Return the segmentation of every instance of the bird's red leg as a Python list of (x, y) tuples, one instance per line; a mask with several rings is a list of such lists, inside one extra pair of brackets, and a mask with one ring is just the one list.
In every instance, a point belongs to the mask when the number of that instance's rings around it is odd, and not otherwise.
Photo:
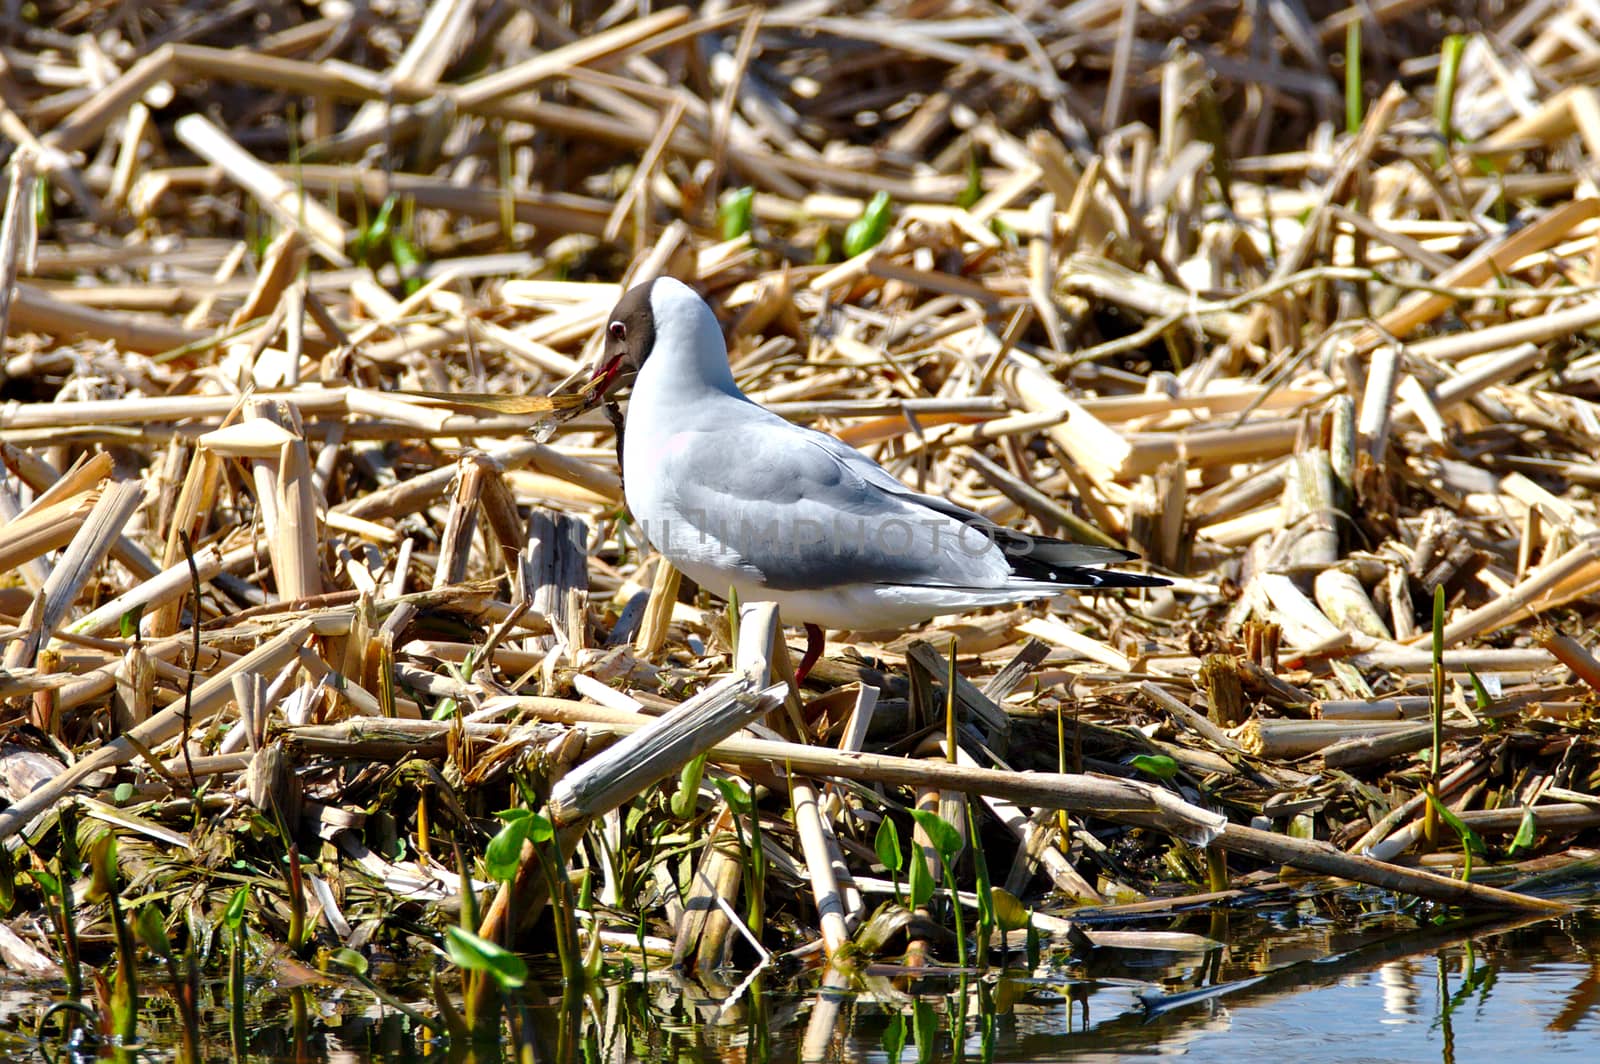
[(823, 630), (815, 624), (807, 623), (804, 626), (807, 637), (806, 649), (795, 675), (795, 682), (797, 687), (803, 684), (812, 668), (820, 658), (825, 644), (825, 636)]

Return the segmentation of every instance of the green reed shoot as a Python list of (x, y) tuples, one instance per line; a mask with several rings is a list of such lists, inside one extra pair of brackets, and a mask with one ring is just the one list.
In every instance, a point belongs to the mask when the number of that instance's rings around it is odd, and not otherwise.
[(284, 871), (290, 913), (287, 941), (290, 950), (297, 955), (302, 953), (310, 938), (310, 929), (307, 924), (303, 872), (297, 845), (291, 841), (287, 848), (287, 859)]
[(929, 810), (913, 809), (912, 815), (922, 829), (939, 858), (944, 875), (944, 881), (949, 889), (956, 935), (959, 965), (965, 969), (968, 962), (962, 910), (956, 891), (956, 879), (953, 866), (954, 859), (961, 849), (962, 841), (959, 832), (939, 815)]
[(82, 993), (81, 972), (75, 913), (72, 902), (73, 884), (81, 864), (77, 843), (76, 806), (69, 803), (62, 806), (58, 814), (58, 832), (62, 843), (57, 864), (56, 894), (60, 907), (59, 932), (61, 940), (61, 952), (69, 996), (76, 997)]
[(880, 1038), (880, 1044), (884, 1051), (888, 1064), (898, 1064), (903, 1053), (907, 1036), (905, 1015), (897, 1011), (890, 1019)]
[(977, 986), (979, 1009), (980, 1039), (980, 1059), (987, 1062), (995, 1060), (999, 1012), (995, 998), (997, 987), (981, 980)]
[(138, 992), (137, 959), (133, 935), (125, 917), (117, 890), (115, 837), (108, 832), (96, 840), (90, 851), (91, 885), (86, 897), (93, 902), (107, 902), (115, 943), (115, 969), (112, 976), (109, 999), (112, 1033), (121, 1046), (131, 1046), (136, 1040), (139, 999)]
[(992, 893), (993, 889), (983, 849), (977, 842), (978, 836), (973, 803), (968, 800), (965, 804), (967, 819), (968, 837), (974, 841), (971, 849), (973, 860), (978, 907), (977, 948), (977, 964), (980, 969), (988, 968), (990, 941), (998, 924)]
[(746, 186), (725, 193), (718, 207), (717, 216), (719, 233), (723, 240), (732, 240), (744, 235), (751, 230), (753, 221), (753, 202), (755, 190), (752, 186)]
[(1513, 856), (1523, 850), (1531, 850), (1536, 842), (1538, 830), (1538, 822), (1532, 806), (1525, 807), (1516, 833), (1507, 848), (1507, 854)]
[(248, 932), (247, 921), (248, 886), (242, 886), (235, 891), (224, 910), (223, 923), (227, 930), (228, 960), (227, 990), (229, 1006), (230, 1032), (236, 1057), (242, 1057), (247, 1041), (245, 1022), (245, 1010), (247, 991), (245, 972), (245, 946)]
[(1438, 784), (1440, 775), (1443, 739), (1443, 721), (1445, 697), (1444, 645), (1445, 589), (1440, 585), (1435, 590), (1432, 621), (1431, 704), (1432, 736), (1428, 778), (1426, 790), (1429, 799), (1424, 818), (1424, 835), (1430, 843), (1435, 839), (1437, 830)]
[(913, 1026), (918, 1064), (930, 1064), (938, 1058), (937, 1049), (940, 1026), (938, 1015), (929, 1001), (922, 997), (917, 997), (913, 1007)]
[(926, 906), (932, 897), (935, 884), (927, 863), (925, 854), (922, 848), (914, 844), (911, 848), (911, 855), (907, 889), (909, 906), (914, 909)]
[(1344, 68), (1345, 78), (1345, 106), (1347, 132), (1354, 134), (1359, 130), (1364, 116), (1361, 19), (1354, 19), (1347, 25)]
[(984, 191), (982, 178), (983, 174), (976, 151), (968, 151), (965, 172), (967, 183), (956, 199), (956, 205), (964, 209), (972, 207), (981, 200)]
[(16, 869), (14, 853), (9, 849), (0, 844), (0, 916), (9, 915), (15, 903)]
[[(763, 849), (759, 816), (752, 796), (735, 781), (728, 779), (716, 779), (716, 783), (730, 809), (743, 864), (746, 871), (747, 927), (759, 939), (764, 925), (764, 901), (767, 866)], [(749, 818), (750, 836), (747, 842), (742, 825), (743, 818)]]
[(54, 920), (57, 950), (62, 959), (62, 966), (69, 996), (75, 998), (82, 994), (82, 983), (78, 955), (74, 912), (70, 903), (71, 893), (70, 887), (64, 887), (64, 879), (42, 869), (30, 869), (29, 874), (43, 896), (55, 905)]
[(166, 930), (164, 917), (154, 904), (146, 904), (139, 909), (134, 921), (139, 941), (164, 965), (170, 991), (180, 1018), (180, 1045), (177, 1060), (182, 1064), (195, 1064), (200, 1060), (199, 999), (199, 983), (197, 966), (192, 946), (184, 951), (185, 967), (181, 972), (178, 959)]
[(502, 883), (511, 883), (516, 876), (526, 848), (530, 849), (532, 859), (537, 861), (545, 880), (555, 925), (556, 946), (564, 977), (569, 982), (580, 985), (585, 981), (585, 970), (579, 949), (571, 886), (558, 859), (552, 860), (547, 854), (555, 837), (554, 827), (548, 818), (527, 808), (512, 808), (496, 814), (503, 822), (502, 829), (491, 841), (485, 855), (485, 867), (491, 877)]
[(375, 215), (361, 225), (351, 242), (351, 255), (354, 260), (370, 268), (376, 268), (379, 262), (379, 252), (387, 247), (394, 224), (393, 215), (399, 200), (396, 195), (391, 194), (384, 199)]
[(854, 257), (878, 245), (887, 235), (892, 219), (892, 205), (889, 193), (882, 191), (876, 193), (861, 215), (847, 226), (844, 236), (844, 252), (847, 257)]
[(521, 988), (527, 980), (527, 967), (521, 957), (507, 949), (462, 927), (449, 924), (445, 929), (445, 951), (468, 981), (467, 1017), (473, 1043), (477, 1045), (497, 1045), (500, 1039), (499, 1020), (500, 995)]
[(1456, 132), (1453, 125), (1453, 114), (1459, 68), (1467, 41), (1467, 37), (1460, 35), (1449, 35), (1444, 41), (1441, 50), (1441, 59), (1437, 74), (1435, 97), (1435, 119), (1441, 142), (1435, 153), (1435, 164), (1442, 167), (1449, 159), (1450, 146), (1456, 141)]
[(669, 807), (672, 814), (678, 821), (687, 821), (693, 818), (697, 812), (699, 789), (707, 756), (703, 754), (686, 763), (681, 770), (678, 786), (669, 800)]
[(1487, 856), (1488, 850), (1481, 837), (1439, 799), (1431, 787), (1426, 793), (1429, 811), (1434, 813), (1448, 825), (1457, 835), (1462, 846), (1463, 860), (1462, 881), (1470, 880), (1473, 855)]
[(1212, 892), (1222, 892), (1228, 890), (1230, 886), (1226, 849), (1215, 843), (1207, 845), (1205, 852), (1208, 889)]
[(1005, 964), (1005, 936), (1014, 931), (1026, 929), (1032, 931), (1032, 913), (1017, 897), (1001, 887), (990, 886), (987, 892), (989, 897), (989, 908), (998, 927), (1002, 934), (1002, 968)]

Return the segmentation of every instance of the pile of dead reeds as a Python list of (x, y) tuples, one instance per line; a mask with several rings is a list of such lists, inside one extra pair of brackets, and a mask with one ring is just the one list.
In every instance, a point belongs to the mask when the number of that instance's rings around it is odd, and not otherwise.
[[(0, 692), (6, 723), (0, 833), (40, 868), (69, 859), (55, 826), (66, 801), (122, 840), (124, 860), (198, 888), (213, 874), (216, 837), (250, 874), (252, 917), (281, 938), (366, 944), (398, 904), (459, 907), (464, 874), (498, 891), (476, 926), (501, 941), (544, 908), (552, 853), (589, 873), (599, 939), (625, 949), (659, 933), (677, 958), (720, 965), (752, 919), (757, 948), (845, 948), (900, 866), (874, 846), (926, 808), (988, 856), (957, 883), (1002, 886), (1047, 908), (1093, 903), (1102, 916), (1274, 890), (1281, 865), (1452, 904), (1554, 908), (1518, 887), (1588, 874), (1599, 765), (1588, 717), (1600, 670), (1588, 645), (1600, 582), (1600, 366), (1599, 27), (1585, 4), (1540, 0), (1450, 25), (1417, 4), (1267, 5), (1253, 24), (1232, 4), (913, 5), (662, 8), (404, 2), (359, 6), (35, 5), (36, 23), (6, 22), (0, 130), (10, 142), (0, 260), (6, 337), (0, 393)], [(597, 413), (535, 443), (533, 417), (427, 400), (422, 391), (542, 395), (582, 369), (622, 287), (664, 272), (695, 282), (723, 315), (738, 379), (761, 402), (860, 446), (907, 479), (1005, 523), (1133, 547), (1174, 587), (972, 616), (902, 638), (844, 637), (797, 693), (773, 613), (753, 603), (735, 618), (653, 556), (623, 515), (611, 429)], [(511, 806), (536, 807), (553, 835), (514, 835), (509, 867), (490, 846)], [(913, 847), (936, 873), (945, 852), (920, 819)], [(11, 949), (55, 954), (35, 924)], [(22, 886), (16, 912), (46, 910), (45, 892)], [(1439, 655), (1429, 645), (1436, 594), (1445, 602)], [(291, 842), (310, 875), (278, 871)], [(928, 948), (914, 920), (893, 941)]]

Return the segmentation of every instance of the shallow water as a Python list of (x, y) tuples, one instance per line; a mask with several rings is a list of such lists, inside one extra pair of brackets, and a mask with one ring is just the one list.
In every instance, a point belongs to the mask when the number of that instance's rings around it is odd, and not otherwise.
[[(902, 1061), (951, 1060), (953, 1019), (965, 1007), (963, 1058), (976, 1061), (1124, 1060), (1132, 1057), (1181, 1054), (1203, 1061), (1481, 1061), (1500, 1054), (1520, 1061), (1592, 1058), (1600, 1041), (1600, 909), (1520, 926), (1478, 918), (1429, 923), (1422, 915), (1362, 908), (1353, 898), (1332, 896), (1271, 909), (1152, 920), (1144, 929), (1198, 933), (1228, 943), (1222, 951), (1179, 953), (1140, 949), (1102, 949), (1047, 957), (1034, 974), (970, 975), (963, 992), (958, 978), (912, 979), (888, 965), (868, 970), (865, 989), (822, 991), (813, 972), (782, 979), (768, 971), (753, 981), (687, 981), (653, 970), (648, 981), (619, 979), (563, 1005), (556, 981), (523, 1001), (541, 1060), (717, 1062), (767, 1060), (886, 1061), (885, 1032), (903, 1029)], [(241, 1046), (232, 1042), (220, 986), (212, 988), (205, 1017), (207, 1060), (396, 1062), (446, 1059), (444, 1047), (358, 987), (306, 987), (294, 992), (267, 984), (255, 990)], [(48, 988), (13, 986), (0, 995), (0, 1056), (16, 1060), (39, 1049), (29, 1036), (51, 997)], [(171, 1008), (154, 994), (148, 1008), (154, 1043), (141, 1048), (139, 1060), (172, 1059), (173, 1047), (159, 1044)], [(428, 1012), (421, 980), (395, 991)]]

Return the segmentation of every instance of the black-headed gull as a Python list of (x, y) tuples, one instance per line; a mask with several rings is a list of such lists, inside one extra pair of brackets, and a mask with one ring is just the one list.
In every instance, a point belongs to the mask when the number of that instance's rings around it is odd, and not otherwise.
[(806, 626), (807, 648), (796, 677), (802, 681), (823, 650), (823, 627), (856, 630), (902, 629), (942, 614), (1051, 597), (1066, 589), (1152, 587), (1169, 583), (1161, 578), (1098, 568), (1136, 556), (1130, 552), (1057, 540), (1006, 529), (943, 498), (914, 491), (868, 457), (834, 437), (786, 421), (743, 395), (732, 376), (724, 337), (713, 311), (689, 286), (664, 276), (627, 290), (608, 319), (602, 362), (588, 388), (593, 403), (632, 377), (621, 446), (625, 500), (647, 541), (682, 572), (716, 595), (735, 590), (742, 601), (775, 601), (783, 619)]

